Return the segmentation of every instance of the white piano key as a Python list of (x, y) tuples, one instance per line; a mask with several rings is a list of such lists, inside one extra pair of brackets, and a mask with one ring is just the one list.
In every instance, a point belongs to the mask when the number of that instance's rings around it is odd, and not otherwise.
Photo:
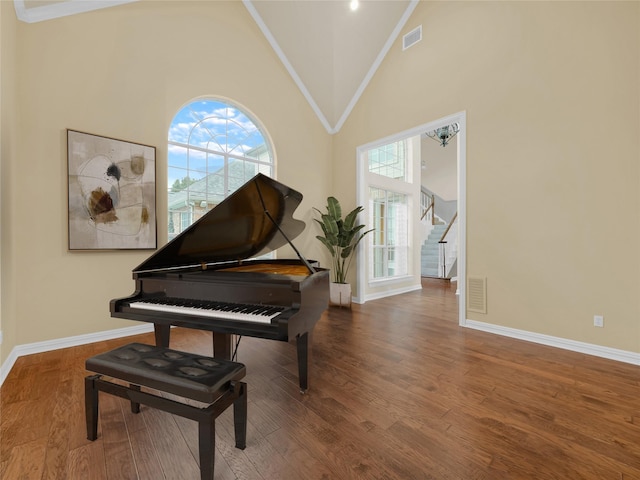
[[(190, 314), (207, 317), (232, 320), (270, 324), (273, 318), (281, 314), (283, 310), (281, 310), (267, 314), (245, 313), (214, 309), (156, 303), (139, 301), (130, 303), (129, 307), (133, 308), (180, 314)], [(238, 308), (244, 305), (238, 304)]]

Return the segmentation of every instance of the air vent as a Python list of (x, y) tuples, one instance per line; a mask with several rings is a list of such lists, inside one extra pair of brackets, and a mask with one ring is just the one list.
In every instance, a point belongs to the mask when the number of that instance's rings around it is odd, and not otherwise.
[(486, 278), (476, 277), (468, 277), (467, 284), (467, 308), (469, 311), (486, 314), (487, 313), (486, 296)]
[(422, 40), (422, 25), (419, 26), (403, 36), (403, 51), (410, 47)]

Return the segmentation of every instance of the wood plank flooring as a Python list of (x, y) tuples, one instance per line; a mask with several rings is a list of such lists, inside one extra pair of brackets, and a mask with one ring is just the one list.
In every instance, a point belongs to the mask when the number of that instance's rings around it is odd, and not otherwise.
[[(217, 420), (216, 480), (264, 480), (421, 479), (454, 480), (547, 479), (640, 480), (640, 367), (460, 328), (457, 324), (457, 298), (451, 284), (425, 278), (424, 290), (354, 306), (352, 310), (331, 308), (323, 315), (314, 332), (309, 394), (298, 394), (294, 344), (243, 337), (237, 359), (248, 366), (249, 423), (247, 448), (243, 451), (234, 448), (231, 408)], [(154, 342), (150, 333), (19, 358), (0, 391), (0, 479), (179, 480), (200, 479), (197, 458), (197, 425), (193, 422), (145, 407), (139, 415), (131, 414), (125, 400), (102, 394), (98, 441), (86, 441), (83, 395), (84, 359), (130, 341)], [(211, 355), (211, 333), (174, 328), (171, 347)]]

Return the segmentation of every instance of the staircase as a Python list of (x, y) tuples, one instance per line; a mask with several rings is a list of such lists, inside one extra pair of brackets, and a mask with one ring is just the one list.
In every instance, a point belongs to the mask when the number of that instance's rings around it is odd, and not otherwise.
[(426, 277), (440, 277), (442, 273), (438, 271), (440, 251), (439, 243), (438, 243), (448, 226), (442, 222), (434, 225), (426, 240), (424, 242), (421, 247), (421, 276)]

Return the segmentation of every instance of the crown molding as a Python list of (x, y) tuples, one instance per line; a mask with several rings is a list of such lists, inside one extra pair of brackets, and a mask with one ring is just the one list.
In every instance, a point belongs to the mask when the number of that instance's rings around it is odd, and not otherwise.
[(17, 17), (20, 20), (27, 23), (34, 23), (76, 14), (134, 2), (139, 0), (69, 0), (61, 2), (53, 2), (33, 7), (29, 7), (25, 4), (25, 0), (14, 0), (14, 5)]

